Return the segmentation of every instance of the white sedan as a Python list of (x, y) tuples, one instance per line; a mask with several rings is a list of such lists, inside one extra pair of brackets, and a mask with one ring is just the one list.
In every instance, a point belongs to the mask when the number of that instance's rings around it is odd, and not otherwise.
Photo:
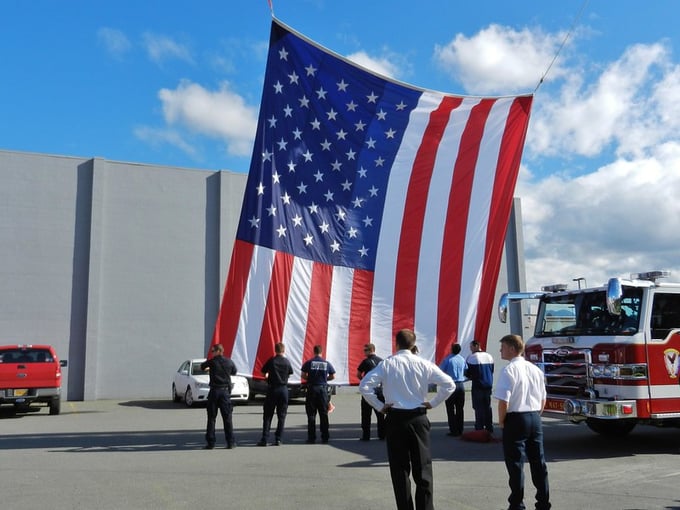
[[(185, 360), (174, 374), (172, 386), (172, 398), (174, 402), (179, 402), (183, 401), (188, 408), (199, 402), (206, 402), (209, 390), (209, 377), (208, 373), (203, 371), (200, 366), (206, 358)], [(247, 379), (242, 376), (236, 375), (231, 377), (232, 387), (231, 396), (231, 400), (235, 402), (247, 402), (249, 398), (249, 387)]]

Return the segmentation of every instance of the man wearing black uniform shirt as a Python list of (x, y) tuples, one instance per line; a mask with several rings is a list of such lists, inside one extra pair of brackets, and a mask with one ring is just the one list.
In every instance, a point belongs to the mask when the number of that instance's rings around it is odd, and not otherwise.
[(284, 355), (285, 351), (285, 347), (283, 343), (277, 343), (275, 346), (275, 356), (271, 357), (262, 367), (262, 372), (267, 379), (268, 387), (263, 407), (263, 425), (262, 438), (257, 444), (260, 446), (266, 446), (270, 431), (272, 419), (275, 411), (277, 415), (277, 426), (273, 445), (280, 445), (286, 417), (289, 397), (287, 384), (289, 376), (294, 372), (290, 362)]
[(212, 347), (212, 357), (201, 364), (201, 369), (209, 371), (210, 387), (207, 402), (207, 424), (205, 437), (206, 441), (205, 449), (214, 449), (216, 441), (215, 428), (218, 409), (222, 417), (226, 441), (226, 448), (231, 449), (236, 446), (233, 434), (231, 392), (231, 375), (236, 375), (237, 371), (236, 367), (232, 360), (223, 356), (223, 345), (217, 344)]
[[(378, 436), (381, 440), (385, 438), (385, 432), (384, 428), (385, 418), (384, 414), (375, 409), (361, 396), (361, 421), (362, 435), (360, 440), (365, 441), (370, 441), (370, 435), (371, 417), (374, 411), (377, 419), (377, 428)], [(375, 354), (375, 344), (369, 343), (364, 346), (363, 352), (366, 357), (359, 365), (357, 369), (357, 378), (361, 380), (365, 375), (376, 367), (383, 359)], [(385, 402), (382, 393), (382, 387), (378, 387), (375, 392), (381, 402)]]
[(331, 363), (321, 357), (322, 348), (319, 344), (314, 347), (314, 357), (304, 363), (301, 368), (301, 375), (307, 382), (306, 400), (305, 404), (308, 421), (308, 432), (307, 443), (314, 443), (316, 439), (316, 414), (319, 413), (321, 438), (323, 443), (327, 443), (329, 439), (329, 427), (328, 410), (329, 404), (328, 381), (334, 379), (335, 375), (335, 370)]

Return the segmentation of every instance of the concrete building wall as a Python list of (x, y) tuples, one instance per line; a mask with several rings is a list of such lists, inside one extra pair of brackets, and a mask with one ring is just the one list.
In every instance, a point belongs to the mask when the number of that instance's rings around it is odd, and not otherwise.
[[(183, 359), (203, 355), (209, 345), (228, 269), (247, 175), (223, 171), (216, 172), (117, 162), (98, 158), (90, 159), (0, 151), (0, 343), (46, 343), (54, 345), (60, 357), (69, 363), (64, 372), (63, 392), (68, 400), (123, 399), (170, 397), (171, 376)], [(513, 232), (505, 245), (515, 252), (504, 260), (497, 291), (518, 290), (518, 269), (507, 270), (507, 263), (523, 265), (521, 246)], [(491, 324), (488, 350), (496, 355), (496, 340), (510, 329), (494, 316)], [(512, 225), (521, 229), (521, 221), (513, 219)]]

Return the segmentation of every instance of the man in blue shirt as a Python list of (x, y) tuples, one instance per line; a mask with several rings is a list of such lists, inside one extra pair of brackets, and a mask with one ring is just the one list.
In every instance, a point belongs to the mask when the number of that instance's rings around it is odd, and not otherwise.
[(321, 357), (323, 350), (321, 344), (314, 346), (314, 357), (304, 363), (301, 368), (301, 375), (307, 382), (306, 400), (305, 404), (308, 421), (308, 432), (307, 443), (311, 444), (315, 442), (316, 438), (316, 414), (319, 413), (321, 439), (323, 443), (328, 443), (329, 437), (329, 421), (328, 417), (329, 403), (329, 390), (327, 382), (334, 379), (335, 375), (335, 370), (331, 363)]
[(467, 369), (467, 365), (464, 357), (460, 354), (461, 348), (460, 344), (454, 343), (451, 348), (451, 354), (446, 357), (440, 365), (441, 370), (451, 377), (455, 383), (455, 390), (445, 402), (449, 429), (448, 436), (459, 436), (462, 434), (464, 425), (464, 414), (465, 394), (464, 381), (466, 380), (465, 373)]

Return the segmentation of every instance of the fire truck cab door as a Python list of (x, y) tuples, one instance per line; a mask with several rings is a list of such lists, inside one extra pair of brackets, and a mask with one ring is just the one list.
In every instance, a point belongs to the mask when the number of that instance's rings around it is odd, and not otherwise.
[(647, 339), (647, 360), (650, 389), (650, 411), (652, 415), (659, 414), (680, 412), (680, 293), (658, 292), (654, 294), (650, 322), (649, 335)]

